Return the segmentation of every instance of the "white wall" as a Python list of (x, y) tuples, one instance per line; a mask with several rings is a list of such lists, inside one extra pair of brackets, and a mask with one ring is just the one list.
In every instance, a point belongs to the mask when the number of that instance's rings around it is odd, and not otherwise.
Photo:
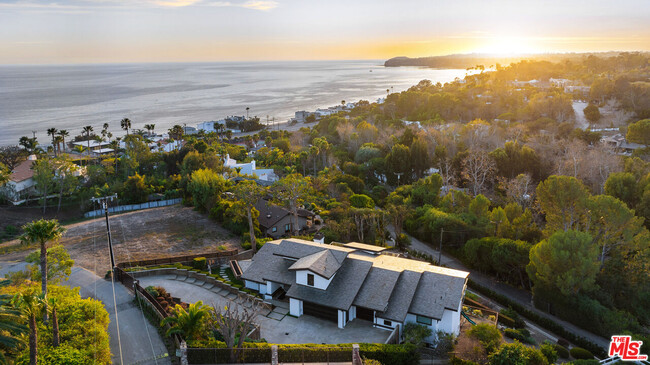
[(329, 280), (323, 277), (308, 270), (296, 270), (296, 283), (302, 285), (307, 286), (307, 274), (314, 274), (314, 287), (319, 289), (326, 290), (332, 280), (336, 274), (333, 275)]
[(292, 298), (290, 298), (290, 315), (298, 317), (302, 316), (303, 312), (303, 302), (300, 300)]
[(348, 312), (349, 320), (350, 321), (356, 318), (356, 306), (351, 306)]
[(260, 284), (252, 281), (246, 280), (245, 281), (245, 287), (259, 292), (260, 288)]
[(439, 329), (440, 323), (441, 322), (432, 317), (432, 323), (430, 326), (417, 322), (417, 317), (415, 314), (407, 313), (407, 316), (405, 320), (405, 324), (411, 322), (416, 323), (416, 324), (425, 326), (432, 330), (432, 336), (428, 337), (424, 341), (428, 343), (432, 343), (436, 338), (436, 333)]
[(444, 310), (442, 318), (438, 326), (438, 330), (449, 333), (453, 333), (454, 335), (458, 336), (460, 331), (460, 307), (458, 311), (454, 311), (447, 309)]
[(381, 325), (375, 328), (378, 328), (388, 330), (389, 330), (387, 327), (394, 329), (399, 322), (389, 320), (391, 323), (391, 325), (389, 325), (385, 324), (385, 319), (378, 317), (375, 315), (374, 323), (379, 325)]
[(346, 323), (346, 312), (348, 311), (344, 311), (339, 309), (338, 312), (338, 328), (344, 328)]

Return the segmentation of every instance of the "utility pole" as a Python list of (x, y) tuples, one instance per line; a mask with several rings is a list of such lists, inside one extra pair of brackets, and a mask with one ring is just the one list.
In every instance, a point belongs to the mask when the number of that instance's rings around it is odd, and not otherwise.
[(444, 229), (445, 228), (441, 228), (440, 240), (439, 247), (439, 253), (438, 262), (438, 266), (441, 266), (441, 260), (442, 244)]
[(112, 194), (114, 195), (96, 198), (91, 198), (92, 201), (100, 203), (105, 214), (106, 225), (108, 240), (109, 248), (111, 263), (111, 269), (114, 273), (116, 265), (115, 264), (114, 255), (112, 245), (110, 226), (108, 212), (108, 206), (107, 202), (117, 198), (117, 194)]

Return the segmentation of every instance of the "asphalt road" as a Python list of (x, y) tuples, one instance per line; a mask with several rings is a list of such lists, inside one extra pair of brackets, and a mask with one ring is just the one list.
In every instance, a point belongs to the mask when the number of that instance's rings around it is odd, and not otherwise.
[[(68, 281), (61, 283), (72, 287), (79, 287), (81, 297), (86, 298), (90, 297), (101, 300), (109, 314), (110, 321), (108, 330), (110, 337), (110, 342), (113, 364), (121, 364), (118, 337), (117, 324), (119, 321), (119, 333), (124, 365), (169, 365), (171, 362), (162, 338), (157, 331), (148, 321), (133, 301), (134, 295), (120, 283), (115, 283), (115, 302), (113, 298), (113, 290), (111, 281), (104, 280), (90, 271), (80, 267), (74, 266)], [(27, 264), (23, 262), (0, 262), (0, 276), (4, 276), (11, 271), (25, 270)], [(114, 302), (117, 304), (117, 319), (116, 316)]]
[[(599, 345), (605, 349), (609, 347), (609, 340), (585, 330), (545, 312), (540, 311), (532, 305), (532, 295), (528, 291), (513, 287), (504, 283), (499, 282), (494, 279), (475, 270), (468, 268), (455, 258), (443, 253), (441, 256), (441, 265), (454, 269), (470, 272), (470, 277), (473, 281), (498, 293), (506, 296), (524, 306), (528, 309), (540, 315), (550, 319), (563, 326), (566, 330), (583, 337)], [(411, 239), (411, 249), (431, 255), (437, 260), (439, 255), (439, 251), (431, 246), (409, 235)], [(394, 236), (393, 226), (389, 226), (392, 235)]]

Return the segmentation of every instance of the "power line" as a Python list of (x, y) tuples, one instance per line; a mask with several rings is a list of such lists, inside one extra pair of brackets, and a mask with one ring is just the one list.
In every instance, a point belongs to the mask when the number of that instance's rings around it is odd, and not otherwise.
[(116, 269), (113, 252), (109, 220), (108, 215), (108, 201), (117, 198), (117, 194), (113, 194), (115, 195), (96, 198), (90, 198), (95, 203), (100, 203), (105, 212), (107, 235), (112, 269), (111, 267), (112, 274), (111, 277), (113, 300), (117, 333), (118, 344), (120, 357), (120, 364), (124, 364), (121, 341), (119, 325), (118, 313), (117, 308), (115, 288), (115, 275)]

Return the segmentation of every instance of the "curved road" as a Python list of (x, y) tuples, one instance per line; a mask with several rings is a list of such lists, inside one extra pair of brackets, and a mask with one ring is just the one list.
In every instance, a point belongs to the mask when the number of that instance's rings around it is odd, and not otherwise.
[[(457, 259), (443, 253), (441, 256), (441, 265), (454, 269), (470, 272), (470, 277), (473, 281), (498, 293), (506, 296), (539, 315), (552, 320), (561, 325), (567, 330), (579, 336), (586, 338), (591, 341), (606, 349), (609, 347), (609, 340), (585, 330), (545, 312), (540, 311), (532, 305), (532, 296), (530, 292), (499, 282), (489, 276), (483, 274), (473, 269), (468, 268)], [(411, 249), (430, 255), (437, 259), (439, 254), (438, 250), (412, 236), (408, 235), (411, 239)], [(389, 226), (389, 230), (394, 237), (393, 227)]]

